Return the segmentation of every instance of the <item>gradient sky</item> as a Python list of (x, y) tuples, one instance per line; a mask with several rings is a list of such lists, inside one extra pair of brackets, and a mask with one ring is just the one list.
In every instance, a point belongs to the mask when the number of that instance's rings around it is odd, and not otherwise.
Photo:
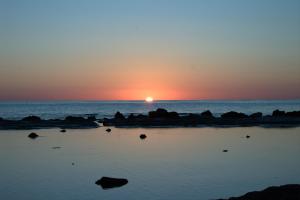
[(143, 99), (147, 96), (151, 96), (155, 99), (300, 99), (300, 0), (194, 0), (47, 0), (0, 0), (0, 100), (84, 99), (103, 100), (117, 99), (122, 100)]

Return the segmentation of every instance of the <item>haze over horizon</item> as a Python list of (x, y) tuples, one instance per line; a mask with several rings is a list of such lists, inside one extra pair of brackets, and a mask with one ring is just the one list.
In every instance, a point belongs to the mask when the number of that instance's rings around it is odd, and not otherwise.
[(64, 0), (42, 1), (0, 0), (0, 100), (66, 100), (70, 99), (87, 100), (142, 100), (149, 96), (159, 100), (215, 99), (300, 99), (300, 0), (273, 0), (232, 1), (213, 0), (209, 1), (177, 0), (172, 1), (136, 0), (123, 1), (119, 0), (86, 1), (74, 0)]

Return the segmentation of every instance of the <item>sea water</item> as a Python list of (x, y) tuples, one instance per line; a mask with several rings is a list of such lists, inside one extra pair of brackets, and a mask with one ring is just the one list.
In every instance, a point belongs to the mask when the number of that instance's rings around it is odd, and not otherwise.
[(99, 118), (113, 116), (115, 112), (119, 111), (127, 115), (131, 113), (138, 113), (145, 114), (150, 111), (159, 108), (164, 108), (170, 111), (175, 111), (179, 113), (199, 113), (209, 109), (213, 114), (217, 116), (224, 112), (233, 111), (243, 112), (247, 114), (250, 114), (254, 112), (261, 112), (264, 114), (271, 114), (273, 110), (278, 109), (287, 111), (300, 110), (300, 100), (275, 100), (269, 101), (265, 100), (239, 101), (222, 101), (196, 100), (194, 101), (155, 101), (151, 103), (148, 103), (144, 101), (0, 101), (0, 117), (11, 119), (19, 119), (31, 115), (36, 115), (46, 119), (63, 118), (68, 115), (84, 116), (89, 115), (95, 115)]
[[(259, 127), (219, 128), (112, 128), (112, 133), (106, 133), (104, 126), (96, 129), (76, 130), (69, 130), (65, 133), (60, 133), (58, 129), (51, 129), (35, 130), (41, 137), (34, 140), (27, 138), (29, 131), (0, 131), (0, 199), (19, 200), (17, 199), (44, 200), (92, 200), (96, 199), (115, 200), (123, 199), (138, 200), (204, 200), (237, 196), (253, 190), (260, 190), (273, 185), (300, 183), (300, 128), (263, 128)], [(103, 176), (107, 176), (128, 179), (129, 183), (122, 187), (108, 190), (104, 190), (94, 183)], [(138, 137), (142, 133), (148, 137), (144, 141)], [(222, 152), (225, 148), (229, 152)], [(248, 140), (245, 135), (251, 136)]]

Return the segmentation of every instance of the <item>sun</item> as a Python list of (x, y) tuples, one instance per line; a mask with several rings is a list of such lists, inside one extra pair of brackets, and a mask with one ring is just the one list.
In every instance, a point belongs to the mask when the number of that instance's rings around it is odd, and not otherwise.
[(145, 100), (148, 104), (149, 103), (153, 102), (153, 98), (149, 96), (145, 98)]

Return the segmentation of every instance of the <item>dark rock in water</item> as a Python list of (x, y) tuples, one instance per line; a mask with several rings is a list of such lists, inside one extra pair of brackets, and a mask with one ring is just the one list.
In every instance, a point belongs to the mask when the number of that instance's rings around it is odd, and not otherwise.
[(32, 139), (37, 139), (35, 138), (39, 137), (39, 135), (33, 132), (29, 134), (28, 137)]
[(246, 137), (247, 139), (251, 137), (249, 136), (248, 134)]
[(145, 134), (141, 134), (140, 137), (140, 139), (146, 139), (147, 136)]
[(168, 118), (173, 119), (178, 119), (179, 118), (179, 114), (178, 113), (173, 111), (174, 112), (169, 112), (167, 116)]
[[(261, 191), (257, 191), (246, 193), (245, 195), (238, 197), (232, 197), (226, 200), (299, 200), (300, 198), (300, 185), (298, 184), (289, 184), (287, 185), (277, 186), (269, 187)], [(223, 199), (218, 199), (221, 200)]]
[(107, 131), (105, 132), (111, 132), (111, 129), (109, 128), (105, 130)]
[(73, 167), (75, 164), (73, 161), (72, 163)]
[(51, 148), (53, 149), (60, 149), (62, 147), (56, 146), (54, 147)]
[(127, 184), (128, 183), (128, 179), (118, 178), (102, 177), (102, 178), (96, 181), (95, 184), (99, 185), (104, 189), (109, 189), (111, 188), (120, 187)]
[(60, 132), (65, 133), (67, 131), (65, 129), (61, 129)]
[(114, 119), (119, 120), (124, 120), (125, 118), (123, 114), (118, 111), (115, 115), (114, 118)]
[(263, 117), (261, 116), (263, 116), (261, 112), (258, 112), (254, 113), (248, 116), (253, 119), (259, 119)]
[(202, 117), (205, 118), (213, 118), (213, 114), (208, 110), (203, 112), (199, 115)]
[(226, 149), (224, 149), (223, 152), (228, 152), (228, 150)]
[(86, 119), (82, 117), (68, 116), (65, 118), (65, 121), (74, 122), (79, 122), (86, 121)]
[(295, 117), (300, 118), (300, 111), (293, 111), (291, 112), (287, 112), (285, 115), (288, 117)]
[(168, 117), (168, 111), (165, 109), (159, 108), (155, 111), (150, 111), (148, 114), (149, 117), (152, 118), (164, 118)]
[(3, 121), (3, 119), (4, 118), (0, 117), (0, 121)]
[(27, 116), (29, 117), (25, 117), (21, 120), (23, 121), (36, 122), (42, 121), (41, 120), (41, 118), (37, 116)]
[(278, 110), (274, 110), (272, 114), (273, 117), (281, 117), (285, 116), (285, 111), (281, 111), (277, 109)]
[(248, 117), (247, 115), (243, 113), (239, 113), (234, 111), (230, 111), (230, 112), (225, 113), (221, 115), (221, 118), (226, 119), (244, 119)]
[(96, 121), (97, 120), (95, 116), (88, 116), (87, 120), (92, 121)]

